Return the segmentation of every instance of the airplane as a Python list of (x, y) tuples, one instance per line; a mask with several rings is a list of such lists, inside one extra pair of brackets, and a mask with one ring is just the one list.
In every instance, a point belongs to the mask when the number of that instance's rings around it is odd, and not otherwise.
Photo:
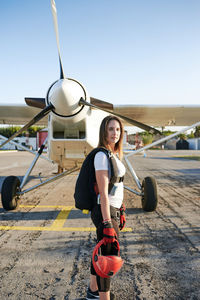
[[(5, 210), (15, 210), (22, 195), (32, 190), (79, 170), (83, 161), (89, 152), (97, 146), (99, 129), (102, 119), (109, 114), (115, 115), (121, 118), (125, 125), (131, 125), (147, 131), (159, 136), (161, 136), (161, 132), (154, 127), (177, 126), (189, 126), (184, 131), (200, 125), (200, 106), (149, 106), (127, 105), (116, 105), (90, 96), (85, 88), (80, 82), (75, 79), (65, 77), (60, 51), (57, 15), (55, 0), (51, 0), (51, 7), (56, 38), (58, 53), (60, 72), (60, 78), (53, 82), (48, 89), (45, 98), (36, 98), (26, 97), (25, 100), (27, 106), (7, 105), (0, 105), (0, 124), (25, 124), (20, 130), (9, 138), (1, 137), (5, 140), (0, 146), (0, 148), (9, 142), (14, 143), (13, 139), (34, 124), (43, 125), (48, 125), (48, 138), (43, 143), (37, 153), (27, 148), (26, 150), (35, 154), (34, 158), (21, 183), (18, 177), (14, 176), (9, 176), (4, 179), (1, 192), (2, 205)], [(129, 187), (124, 188), (128, 190), (141, 198), (142, 207), (144, 211), (155, 211), (158, 201), (156, 182), (153, 177), (145, 177), (141, 183), (128, 159), (128, 157), (165, 141), (183, 132), (182, 130), (167, 137), (157, 140), (152, 144), (125, 155), (125, 160), (139, 191), (136, 191)], [(58, 174), (28, 189), (23, 189), (31, 172), (42, 153), (46, 143), (48, 143), (48, 156), (51, 161), (58, 164), (59, 170)]]

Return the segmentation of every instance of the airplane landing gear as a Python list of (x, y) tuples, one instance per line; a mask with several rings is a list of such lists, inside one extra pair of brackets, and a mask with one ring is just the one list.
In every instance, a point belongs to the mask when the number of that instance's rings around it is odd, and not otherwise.
[(158, 201), (157, 192), (157, 187), (155, 179), (152, 177), (146, 177), (143, 179), (142, 186), (142, 193), (143, 191), (142, 200), (142, 207), (144, 211), (150, 212), (155, 210), (157, 206)]
[(20, 181), (18, 177), (14, 176), (10, 176), (6, 177), (3, 183), (1, 192), (2, 204), (3, 208), (6, 210), (13, 210), (17, 207), (18, 203), (19, 197), (17, 194), (17, 191), (19, 191), (20, 183)]
[(128, 159), (128, 156), (125, 156), (125, 160), (129, 169), (138, 188), (140, 192), (138, 192), (126, 186), (124, 186), (124, 188), (137, 195), (141, 197), (142, 207), (144, 211), (149, 212), (155, 211), (157, 206), (158, 200), (157, 189), (156, 180), (152, 177), (145, 177), (142, 182), (142, 185), (140, 182), (133, 168)]

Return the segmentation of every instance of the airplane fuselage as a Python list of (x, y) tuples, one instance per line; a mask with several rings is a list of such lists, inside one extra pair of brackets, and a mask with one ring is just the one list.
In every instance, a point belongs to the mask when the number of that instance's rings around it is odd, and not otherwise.
[(90, 102), (90, 98), (85, 88), (78, 81), (71, 79), (62, 79), (55, 82), (48, 90), (46, 100), (46, 105), (53, 104), (55, 108), (49, 115), (48, 122), (48, 140), (49, 158), (57, 163), (63, 168), (67, 169), (82, 163), (85, 157), (93, 148), (97, 146), (99, 137), (99, 129), (102, 119), (108, 114), (104, 112), (92, 109), (86, 106), (79, 105), (80, 98), (82, 98), (88, 102)]

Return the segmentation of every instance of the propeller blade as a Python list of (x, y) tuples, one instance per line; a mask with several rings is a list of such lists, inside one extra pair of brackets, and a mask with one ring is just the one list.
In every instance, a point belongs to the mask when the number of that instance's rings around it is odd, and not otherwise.
[(15, 133), (13, 135), (0, 145), (0, 149), (2, 147), (14, 138), (24, 131), (28, 129), (28, 128), (36, 123), (46, 116), (48, 113), (54, 109), (54, 106), (51, 104), (50, 104), (41, 111), (31, 120), (24, 126), (18, 131)]
[(103, 108), (106, 109), (114, 111), (113, 110), (113, 104), (105, 101), (100, 100), (96, 98), (90, 97), (91, 104), (92, 104), (99, 107), (99, 108)]
[(55, 0), (51, 0), (51, 6), (53, 19), (55, 32), (56, 36), (57, 46), (59, 58), (60, 70), (60, 79), (64, 79), (65, 78), (62, 64), (61, 59), (60, 51), (59, 38), (58, 28), (57, 15), (57, 11), (56, 7)]
[(90, 107), (102, 110), (113, 115), (117, 116), (136, 127), (140, 128), (153, 134), (160, 134), (161, 136), (161, 132), (158, 130), (152, 127), (145, 124), (129, 118), (125, 116), (114, 112), (107, 109), (102, 108), (97, 106), (90, 103), (89, 103), (82, 98), (81, 98), (79, 102), (79, 105), (86, 105)]
[(26, 104), (29, 106), (35, 107), (43, 109), (46, 107), (45, 100), (45, 98), (30, 98), (26, 97), (25, 100)]

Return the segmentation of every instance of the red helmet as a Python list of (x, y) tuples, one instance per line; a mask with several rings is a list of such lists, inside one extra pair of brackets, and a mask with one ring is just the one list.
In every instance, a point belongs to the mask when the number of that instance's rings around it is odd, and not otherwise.
[(118, 255), (110, 255), (106, 256), (102, 255), (99, 255), (99, 250), (102, 244), (104, 243), (102, 239), (95, 247), (93, 252), (92, 259), (93, 265), (96, 272), (98, 276), (105, 278), (109, 278), (116, 274), (121, 268), (124, 262), (120, 256), (119, 255), (119, 243), (116, 239), (116, 244), (118, 251)]

